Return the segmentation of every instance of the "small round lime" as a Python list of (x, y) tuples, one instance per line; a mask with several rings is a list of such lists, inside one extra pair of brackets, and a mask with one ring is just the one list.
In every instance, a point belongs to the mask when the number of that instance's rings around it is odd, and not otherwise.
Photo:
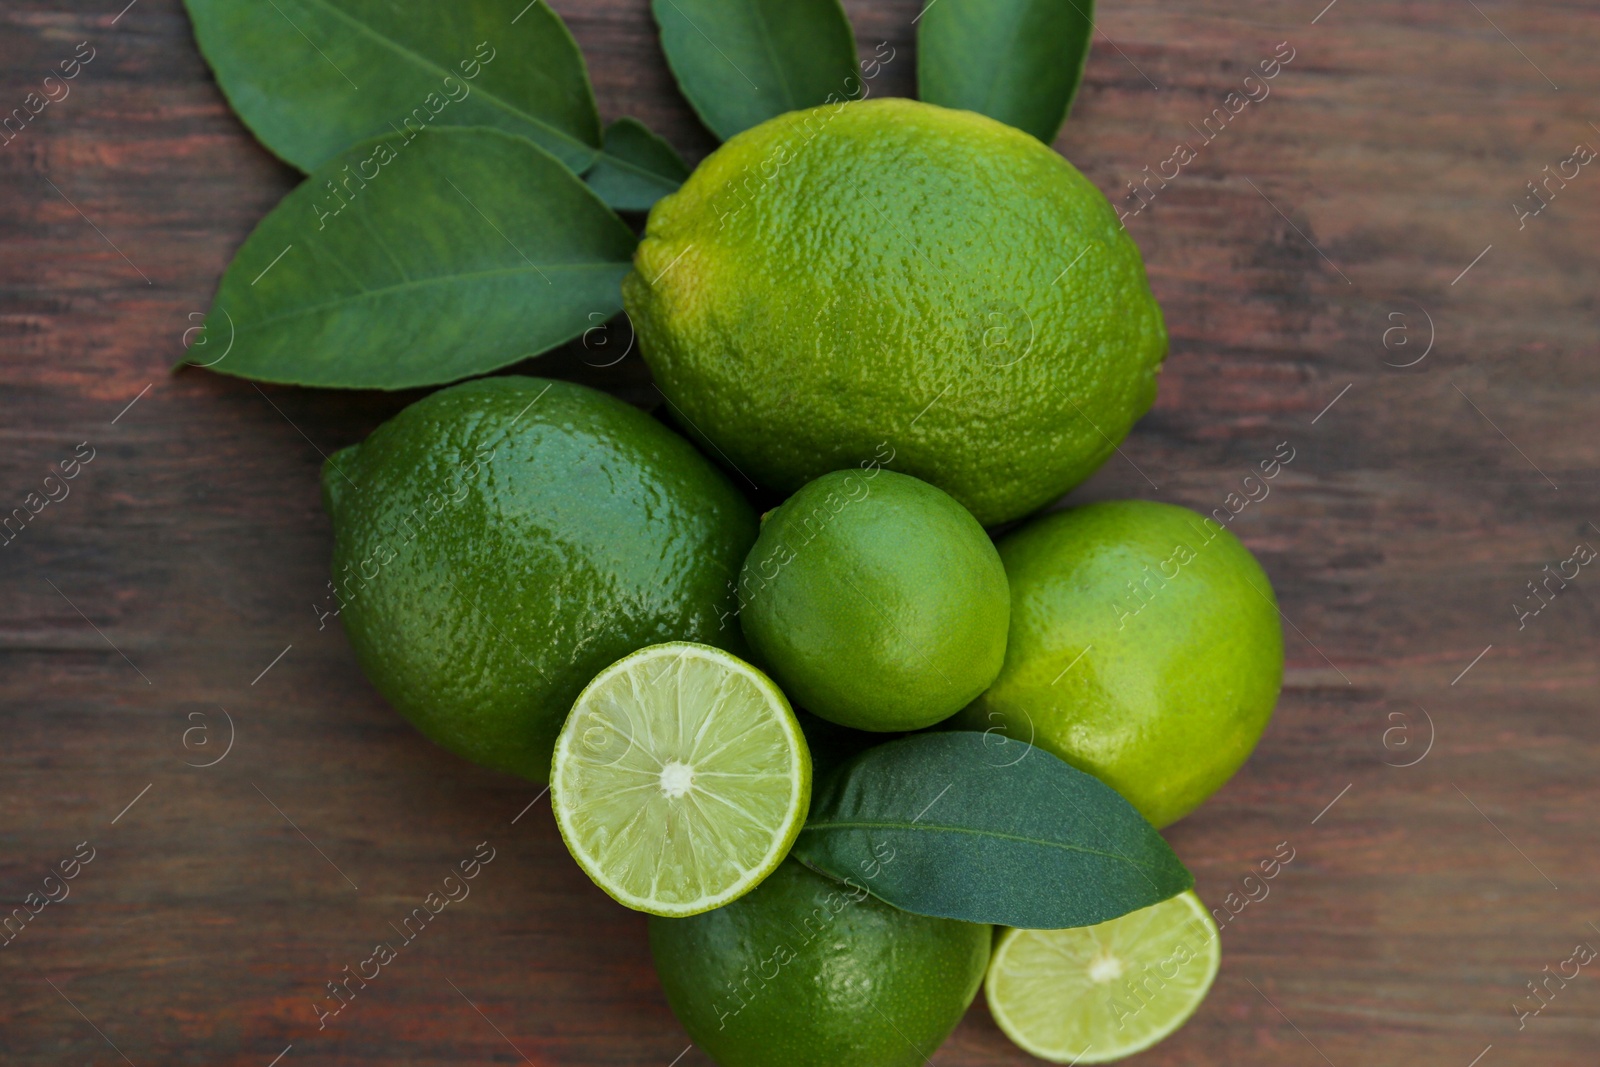
[(766, 518), (739, 577), (740, 623), (753, 651), (796, 702), (818, 716), (846, 726), (873, 731), (909, 731), (929, 726), (957, 712), (992, 683), (1004, 659), (1009, 606), (1006, 575), (995, 547), (978, 522), (948, 494), (911, 476), (875, 469), (833, 472), (808, 483)]
[(756, 533), (756, 517), (732, 484), (689, 444), (643, 412), (598, 391), (570, 383), (523, 377), (495, 377), (444, 389), (404, 409), (361, 444), (335, 454), (323, 468), (324, 497), (334, 526), (334, 589), (342, 603), (341, 618), (360, 664), (376, 688), (427, 737), (468, 759), (543, 782), (557, 733), (580, 690), (605, 666), (646, 645), (682, 639), (742, 649), (729, 586)]
[(1270, 719), (1283, 677), (1283, 637), (1272, 587), (1258, 562), (1229, 530), (1186, 509), (1156, 502), (1124, 501), (1094, 504), (1042, 517), (1002, 539), (999, 548), (1011, 585), (1011, 626), (1004, 667), (993, 685), (960, 716), (965, 728), (996, 729), (1044, 748), (1113, 786), (1158, 828), (1186, 815), (1221, 786), (1247, 759)]
[(871, 897), (860, 884), (835, 882), (789, 859), (752, 892), (719, 909), (685, 919), (650, 918), (650, 946), (667, 1000), (695, 1043), (723, 1067), (921, 1067), (956, 1026), (977, 991), (990, 955), (992, 927), (906, 913)]

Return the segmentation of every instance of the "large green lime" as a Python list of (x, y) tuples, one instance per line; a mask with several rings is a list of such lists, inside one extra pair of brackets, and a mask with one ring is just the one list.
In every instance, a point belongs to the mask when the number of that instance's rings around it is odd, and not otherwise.
[(986, 526), (1017, 517), (1050, 502), (1093, 472), (1152, 403), (1168, 339), (1137, 249), (1106, 200), (1073, 166), (1031, 136), (979, 115), (898, 98), (826, 106), (779, 116), (731, 139), (701, 165), (680, 190), (656, 203), (623, 292), (645, 357), (684, 428), (708, 441), (741, 472), (770, 489), (789, 494), (812, 478), (875, 458), (948, 491)]
[(1004, 658), (1009, 608), (1007, 577), (993, 543), (978, 522), (948, 494), (914, 477), (875, 469), (834, 472), (813, 480), (767, 516), (739, 577), (740, 622), (753, 650), (792, 699), (816, 715), (842, 725), (873, 731), (909, 731), (929, 726), (957, 712), (995, 680)]
[(721, 908), (686, 919), (650, 918), (650, 945), (667, 999), (693, 1040), (723, 1067), (921, 1067), (955, 1027), (979, 988), (990, 953), (992, 927), (906, 913), (868, 896), (862, 883), (837, 883), (789, 859), (749, 894)]
[(1225, 782), (1247, 759), (1270, 718), (1283, 677), (1283, 639), (1274, 595), (1264, 570), (1234, 535), (1213, 521), (1180, 507), (1142, 500), (1095, 504), (1039, 518), (1003, 539), (998, 546), (1011, 583), (1011, 626), (1004, 667), (995, 683), (959, 719), (967, 729), (994, 729), (1044, 748), (1114, 787), (1158, 828), (1186, 815)]
[(756, 533), (755, 516), (738, 492), (691, 445), (636, 408), (584, 386), (526, 377), (496, 377), (444, 389), (406, 408), (361, 444), (335, 454), (323, 469), (324, 494), (335, 532), (334, 572), (345, 628), (364, 672), (386, 698), (432, 740), (469, 759), (539, 781), (547, 779), (554, 740), (576, 696), (603, 667), (646, 645), (681, 639), (740, 649), (730, 584)]

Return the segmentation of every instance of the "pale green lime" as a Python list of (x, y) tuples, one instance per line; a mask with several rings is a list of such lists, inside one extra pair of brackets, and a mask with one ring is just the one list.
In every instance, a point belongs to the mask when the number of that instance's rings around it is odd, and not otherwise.
[(1011, 585), (1011, 622), (1004, 666), (994, 684), (956, 719), (965, 729), (992, 730), (1040, 746), (1111, 785), (1158, 828), (1185, 816), (1215, 791), (1246, 761), (1270, 719), (1283, 676), (1283, 635), (1272, 587), (1260, 564), (1229, 530), (1185, 508), (1144, 500), (1093, 504), (1045, 516), (1004, 537), (998, 546)]
[(787, 113), (733, 137), (653, 209), (623, 294), (645, 358), (680, 423), (762, 487), (789, 494), (814, 477), (875, 460), (949, 492), (986, 526), (1013, 519), (1054, 500), (1100, 465), (1152, 402), (1168, 338), (1138, 250), (1104, 196), (1067, 161), (1031, 136), (987, 117), (904, 99), (881, 99)]

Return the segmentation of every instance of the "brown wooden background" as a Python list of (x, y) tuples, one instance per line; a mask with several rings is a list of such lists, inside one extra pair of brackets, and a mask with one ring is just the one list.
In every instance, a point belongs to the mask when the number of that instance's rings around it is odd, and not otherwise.
[[(1600, 289), (1600, 166), (1590, 165), (1520, 231), (1510, 203), (1582, 141), (1600, 148), (1600, 11), (1588, 0), (1341, 0), (1319, 14), (1325, 0), (1105, 0), (1085, 87), (1058, 147), (1110, 195), (1157, 162), (1284, 40), (1297, 58), (1144, 212), (1131, 220), (1174, 336), (1158, 406), (1077, 499), (1132, 495), (1216, 508), (1251, 466), (1288, 440), (1296, 460), (1237, 526), (1273, 576), (1288, 620), (1288, 678), (1278, 714), (1252, 763), (1170, 837), (1215, 904), (1283, 840), (1297, 858), (1224, 932), (1225, 964), (1210, 999), (1186, 1030), (1138, 1062), (1165, 1065), (1579, 1065), (1600, 1059), (1600, 975), (1586, 969), (1519, 1031), (1511, 1003), (1600, 931), (1600, 738), (1592, 567), (1520, 631), (1512, 602), (1581, 540), (1598, 547), (1596, 294)], [(96, 858), (0, 955), (0, 1063), (202, 1065), (302, 1064), (670, 1065), (689, 1043), (658, 993), (638, 916), (613, 905), (567, 860), (545, 805), (527, 784), (469, 766), (424, 743), (370, 690), (335, 622), (318, 631), (331, 534), (317, 498), (319, 455), (357, 440), (414, 397), (265, 388), (199, 371), (167, 373), (235, 247), (298, 177), (272, 159), (225, 109), (176, 0), (8, 1), (0, 12), (0, 112), (8, 111), (82, 40), (98, 51), (71, 91), (0, 152), (0, 511), (18, 506), (84, 440), (96, 458), (0, 555), (0, 900), (13, 907), (84, 840)], [(588, 54), (604, 116), (638, 115), (696, 160), (714, 145), (672, 87), (644, 0), (555, 0)], [(323, 1032), (311, 1003), (485, 839), (498, 851), (464, 903), (452, 905)], [(914, 92), (914, 0), (850, 0), (863, 55), (885, 40), (897, 51), (875, 91)], [(989, 1021), (980, 1001), (934, 1063), (1027, 1063)], [(529, 366), (646, 397), (637, 355), (604, 370), (578, 349)]]

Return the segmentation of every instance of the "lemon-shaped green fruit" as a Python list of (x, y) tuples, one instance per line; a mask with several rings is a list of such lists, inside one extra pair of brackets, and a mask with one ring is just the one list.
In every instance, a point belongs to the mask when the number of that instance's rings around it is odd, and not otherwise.
[(845, 726), (872, 731), (911, 731), (952, 716), (990, 685), (1001, 669), (1007, 636), (1009, 597), (1006, 574), (992, 541), (971, 514), (945, 492), (916, 478), (875, 468), (829, 473), (807, 484), (767, 516), (739, 578), (740, 622), (752, 650), (793, 700), (817, 716)]
[(1093, 504), (1040, 518), (1002, 539), (998, 547), (1011, 584), (1011, 626), (1004, 667), (995, 683), (959, 717), (967, 729), (995, 729), (1046, 749), (1111, 785), (1158, 828), (1192, 811), (1243, 765), (1269, 721), (1283, 678), (1283, 638), (1273, 591), (1261, 566), (1233, 534), (1212, 520), (1180, 507), (1143, 500)]
[(788, 494), (816, 476), (876, 458), (948, 491), (986, 526), (1016, 518), (1056, 499), (1099, 466), (1153, 401), (1168, 338), (1137, 249), (1104, 196), (1070, 164), (1033, 137), (985, 117), (900, 98), (830, 105), (780, 116), (731, 138), (652, 211), (623, 293), (644, 356), (680, 423), (761, 486)]
[(741, 650), (731, 584), (757, 530), (754, 514), (732, 484), (687, 442), (644, 413), (606, 394), (574, 384), (524, 377), (495, 377), (444, 389), (404, 409), (361, 444), (333, 455), (323, 471), (324, 499), (335, 529), (334, 582), (346, 631), (362, 668), (379, 691), (427, 737), (468, 759), (538, 781), (547, 780), (556, 736), (578, 693), (603, 667), (644, 646), (681, 639)]
[(722, 1067), (921, 1067), (956, 1026), (978, 989), (990, 956), (992, 927), (902, 912), (868, 895), (863, 882), (837, 883), (790, 859), (747, 895), (719, 909), (686, 919), (650, 918), (649, 933), (652, 952), (667, 999), (692, 1039)]

